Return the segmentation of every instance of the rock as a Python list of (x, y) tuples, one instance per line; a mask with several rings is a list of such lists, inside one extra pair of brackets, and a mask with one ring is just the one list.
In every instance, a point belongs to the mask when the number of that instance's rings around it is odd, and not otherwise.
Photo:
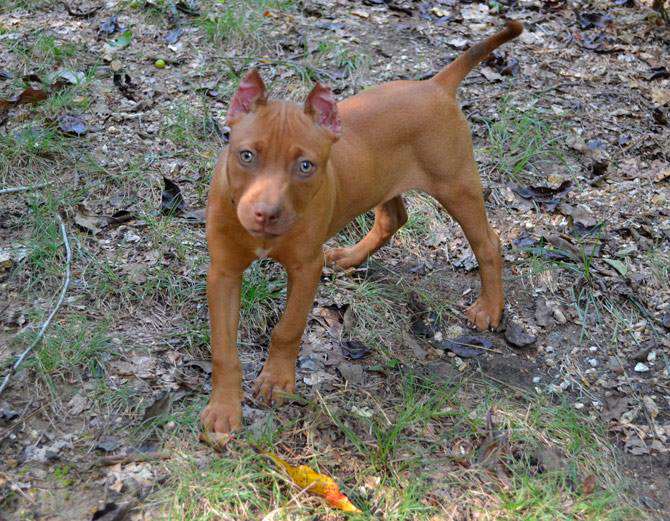
[(553, 314), (554, 318), (558, 324), (564, 324), (568, 321), (567, 320), (561, 309), (557, 307), (553, 310)]
[(460, 378), (458, 372), (451, 363), (446, 362), (442, 361), (437, 361), (428, 363), (425, 367), (427, 373), (431, 376), (435, 376), (439, 377), (442, 382), (448, 382)]
[(648, 343), (644, 342), (638, 352), (633, 356), (633, 360), (637, 362), (642, 362), (647, 361), (647, 358), (655, 345)]
[(668, 330), (670, 330), (670, 312), (666, 312), (662, 315), (661, 320), (661, 322), (664, 328)]
[(357, 385), (362, 383), (364, 379), (364, 371), (363, 366), (347, 362), (343, 362), (337, 366), (337, 368), (341, 375), (346, 381), (348, 383), (352, 385)]
[(102, 451), (107, 452), (112, 452), (120, 447), (121, 443), (119, 439), (115, 437), (108, 436), (103, 438), (96, 444), (95, 448)]
[(542, 378), (538, 376), (534, 376), (532, 380), (533, 383), (536, 384), (540, 383), (541, 379)]
[(598, 360), (594, 358), (592, 358), (588, 360), (589, 365), (590, 365), (595, 368), (596, 367), (598, 366)]
[(535, 343), (537, 339), (536, 337), (526, 332), (521, 325), (515, 322), (509, 322), (506, 327), (504, 335), (507, 342), (514, 347), (519, 348), (525, 348)]
[(403, 342), (405, 347), (409, 347), (415, 356), (419, 360), (425, 360), (428, 355), (427, 351), (419, 344), (415, 337), (408, 333), (403, 332)]
[(542, 327), (548, 327), (553, 325), (554, 323), (553, 309), (548, 305), (547, 301), (543, 299), (539, 299), (536, 304), (535, 313), (535, 320), (538, 325)]
[(644, 373), (642, 372), (647, 372), (650, 370), (648, 366), (645, 364), (641, 362), (640, 362), (638, 363), (637, 363), (634, 369), (635, 372)]
[(614, 357), (610, 357), (608, 360), (607, 364), (607, 368), (612, 371), (618, 374), (623, 374), (624, 370), (624, 366), (618, 358)]
[(657, 355), (656, 351), (652, 351), (648, 354), (647, 359), (648, 362), (652, 362), (656, 361)]

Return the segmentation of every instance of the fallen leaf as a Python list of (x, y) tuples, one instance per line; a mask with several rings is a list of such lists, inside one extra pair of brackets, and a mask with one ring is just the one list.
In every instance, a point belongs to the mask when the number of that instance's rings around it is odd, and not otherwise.
[(121, 446), (121, 441), (117, 438), (112, 436), (108, 436), (101, 439), (96, 443), (95, 448), (102, 451), (107, 452), (112, 452)]
[(99, 33), (106, 35), (110, 35), (120, 31), (121, 27), (118, 22), (118, 18), (115, 14), (109, 18), (101, 22), (99, 26)]
[(597, 479), (595, 475), (591, 474), (592, 475), (587, 476), (582, 483), (581, 489), (581, 493), (585, 496), (590, 495), (595, 491)]
[(349, 340), (342, 342), (341, 347), (342, 352), (347, 359), (354, 360), (359, 360), (367, 357), (371, 352), (369, 348), (361, 342), (357, 340)]
[(131, 43), (133, 35), (131, 30), (126, 30), (117, 38), (109, 43), (110, 47), (117, 49), (121, 49), (127, 47)]
[(76, 225), (82, 229), (94, 235), (98, 234), (105, 228), (112, 225), (117, 225), (128, 222), (136, 218), (130, 211), (122, 210), (116, 212), (110, 216), (102, 215), (97, 215), (92, 212), (83, 204), (80, 204), (75, 207), (75, 211), (73, 219)]
[(597, 28), (604, 28), (606, 24), (607, 24), (613, 20), (612, 15), (595, 12), (580, 12), (576, 11), (577, 22), (581, 30)]
[[(132, 500), (124, 503), (118, 504), (111, 502), (106, 503), (103, 507), (95, 511), (92, 516), (91, 521), (123, 521), (127, 515), (134, 503)], [(116, 491), (120, 493), (120, 490)]]
[(73, 6), (63, 1), (63, 5), (64, 5), (69, 15), (78, 18), (89, 18), (93, 17), (102, 6), (102, 4), (97, 5), (89, 6), (88, 7), (83, 5)]
[(154, 402), (145, 409), (142, 421), (145, 422), (162, 415), (169, 411), (171, 405), (173, 400), (172, 394), (168, 392), (164, 392), (156, 398)]
[(572, 185), (571, 180), (564, 180), (558, 187), (536, 186), (525, 187), (517, 185), (513, 185), (511, 189), (522, 198), (534, 201), (547, 210), (552, 211), (558, 206), (561, 197), (568, 193)]
[[(447, 339), (431, 342), (435, 347), (452, 352), (462, 358), (470, 358), (483, 355), (486, 351), (494, 348), (492, 342), (485, 338), (473, 335), (464, 335), (454, 339)], [(478, 349), (472, 346), (479, 346), (485, 349)]]
[(204, 208), (195, 209), (189, 210), (183, 214), (183, 218), (187, 221), (192, 224), (206, 224), (206, 209)]
[(323, 497), (331, 507), (347, 512), (360, 512), (340, 490), (338, 485), (331, 477), (318, 473), (306, 465), (293, 466), (281, 458), (269, 452), (262, 452), (262, 454), (269, 458), (278, 466), (284, 469), (294, 483), (299, 487), (306, 490), (311, 493)]
[(621, 417), (629, 408), (630, 402), (630, 398), (626, 396), (618, 397), (613, 396), (605, 399), (605, 401), (601, 415), (606, 423), (614, 420), (618, 421)]
[(87, 131), (86, 123), (81, 115), (68, 114), (58, 117), (58, 127), (60, 131), (67, 135), (78, 136), (84, 135)]
[(626, 276), (628, 269), (625, 263), (617, 259), (603, 258), (602, 260), (611, 266), (622, 276)]
[(169, 44), (174, 44), (178, 42), (178, 41), (181, 37), (184, 31), (180, 28), (176, 28), (169, 31), (168, 31), (165, 37), (165, 41)]
[(196, 0), (180, 0), (176, 5), (176, 9), (185, 14), (192, 16), (199, 16), (200, 10)]
[(164, 215), (179, 215), (186, 211), (187, 207), (185, 200), (184, 200), (179, 186), (173, 181), (163, 176), (164, 184), (164, 189), (161, 196), (161, 200), (160, 213)]

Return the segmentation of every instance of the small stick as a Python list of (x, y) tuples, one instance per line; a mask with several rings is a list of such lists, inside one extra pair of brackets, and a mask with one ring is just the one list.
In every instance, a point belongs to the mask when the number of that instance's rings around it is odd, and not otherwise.
[(28, 191), (45, 187), (50, 185), (51, 183), (47, 182), (45, 183), (41, 183), (33, 185), (21, 186), (13, 187), (2, 189), (0, 189), (0, 195)]
[(10, 378), (43, 337), (52, 320), (61, 306), (70, 283), (71, 273), (71, 265), (72, 253), (69, 242), (65, 225), (60, 215), (57, 214), (66, 255), (65, 266), (66, 270), (65, 277), (58, 301), (45, 321), (42, 325), (37, 336), (33, 342), (23, 351), (9, 371), (4, 380), (0, 386), (0, 395), (5, 389), (9, 382)]
[(159, 460), (166, 460), (172, 458), (172, 455), (166, 452), (161, 452), (153, 451), (155, 452), (125, 454), (117, 455), (110, 455), (102, 457), (97, 461), (101, 465), (125, 464), (135, 462), (143, 462)]

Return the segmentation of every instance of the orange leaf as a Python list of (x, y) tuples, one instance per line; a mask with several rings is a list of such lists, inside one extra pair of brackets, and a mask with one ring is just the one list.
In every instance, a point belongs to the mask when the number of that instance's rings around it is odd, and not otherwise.
[(273, 454), (267, 452), (263, 452), (264, 455), (272, 459), (276, 464), (284, 469), (294, 483), (301, 488), (309, 492), (324, 497), (330, 506), (346, 512), (360, 512), (340, 490), (336, 482), (328, 476), (318, 473), (306, 465), (293, 466), (281, 458)]

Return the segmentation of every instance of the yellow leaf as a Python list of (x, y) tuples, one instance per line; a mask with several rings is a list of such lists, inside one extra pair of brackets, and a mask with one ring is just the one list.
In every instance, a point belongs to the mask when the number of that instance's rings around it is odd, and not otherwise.
[(360, 512), (340, 490), (336, 482), (330, 477), (317, 472), (305, 465), (293, 466), (281, 458), (271, 453), (263, 452), (264, 455), (272, 459), (276, 464), (284, 469), (294, 483), (301, 488), (309, 492), (324, 497), (331, 507), (339, 509), (345, 512)]

